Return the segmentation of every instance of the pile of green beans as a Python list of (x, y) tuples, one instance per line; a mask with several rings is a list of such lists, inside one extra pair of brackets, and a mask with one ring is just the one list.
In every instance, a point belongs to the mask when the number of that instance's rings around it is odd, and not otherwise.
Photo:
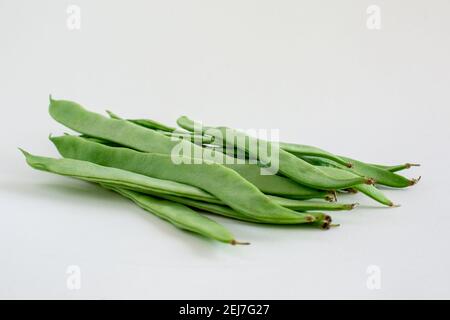
[[(396, 206), (376, 185), (381, 185), (393, 188), (404, 188), (416, 184), (419, 179), (409, 179), (396, 172), (419, 165), (415, 164), (385, 165), (367, 163), (331, 153), (313, 146), (281, 142), (277, 144), (279, 167), (277, 174), (267, 175), (261, 174), (261, 169), (271, 160), (248, 146), (252, 144), (274, 146), (274, 142), (258, 139), (231, 128), (202, 126), (199, 132), (195, 130), (199, 124), (184, 116), (177, 119), (178, 129), (150, 119), (124, 119), (110, 111), (105, 116), (89, 111), (75, 102), (50, 98), (49, 113), (53, 119), (78, 133), (49, 138), (62, 157), (58, 159), (33, 155), (21, 149), (28, 164), (35, 169), (91, 182), (131, 200), (140, 207), (177, 227), (212, 239), (231, 244), (249, 244), (237, 240), (225, 227), (205, 215), (209, 213), (253, 224), (300, 225), (329, 229), (333, 225), (331, 216), (323, 211), (340, 211), (354, 209), (356, 203), (337, 203), (337, 194), (360, 192), (381, 204), (392, 207)], [(181, 149), (190, 151), (188, 155), (183, 154), (174, 161), (172, 151)], [(243, 145), (235, 145), (236, 140), (245, 141)]]

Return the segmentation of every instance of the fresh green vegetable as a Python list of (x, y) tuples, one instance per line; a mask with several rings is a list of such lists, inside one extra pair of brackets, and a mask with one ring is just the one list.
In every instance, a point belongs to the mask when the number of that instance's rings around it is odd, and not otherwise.
[(234, 237), (226, 228), (214, 221), (177, 202), (169, 201), (142, 194), (137, 192), (116, 187), (116, 186), (102, 184), (103, 187), (110, 189), (133, 201), (139, 206), (145, 210), (152, 213), (176, 226), (176, 227), (196, 233), (215, 240), (235, 245), (238, 244), (248, 244), (250, 243), (236, 241)]
[(219, 164), (202, 161), (196, 164), (184, 163), (175, 164), (170, 156), (161, 154), (145, 153), (123, 148), (115, 148), (91, 142), (72, 136), (64, 136), (57, 138), (51, 138), (60, 153), (64, 157), (96, 163), (100, 165), (122, 169), (156, 178), (174, 181), (195, 186), (210, 193), (237, 211), (247, 216), (267, 219), (267, 221), (296, 221), (300, 223), (312, 222), (314, 218), (306, 214), (301, 215), (279, 205), (273, 202), (252, 184), (243, 178), (236, 172)]

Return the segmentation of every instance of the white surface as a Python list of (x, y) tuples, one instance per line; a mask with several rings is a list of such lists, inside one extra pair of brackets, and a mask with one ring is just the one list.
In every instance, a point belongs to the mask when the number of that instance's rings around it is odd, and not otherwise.
[[(450, 298), (449, 251), (449, 122), (450, 38), (449, 1), (124, 1), (70, 1), (81, 8), (81, 30), (68, 31), (66, 24), (68, 1), (0, 1), (0, 104), (2, 112), (2, 168), (0, 191), (0, 298), (388, 298)], [(182, 113), (209, 123), (229, 125), (240, 128), (280, 128), (282, 140), (311, 144), (368, 161), (386, 163), (419, 162), (423, 166), (405, 174), (424, 177), (418, 186), (407, 190), (387, 190), (387, 194), (403, 207), (385, 210), (368, 199), (357, 197), (362, 206), (353, 212), (332, 214), (341, 227), (325, 232), (302, 228), (261, 227), (217, 218), (243, 240), (252, 241), (252, 246), (232, 247), (190, 235), (145, 212), (119, 196), (83, 182), (35, 171), (27, 166), (17, 147), (42, 155), (57, 155), (46, 136), (68, 131), (47, 116), (48, 94), (77, 101), (100, 113), (107, 108), (130, 117), (149, 117), (171, 124)], [(382, 30), (366, 29), (366, 8), (373, 3), (381, 7)], [(81, 267), (81, 290), (68, 290), (66, 268), (72, 264)], [(368, 265), (380, 266), (382, 288), (370, 291), (366, 285)]]

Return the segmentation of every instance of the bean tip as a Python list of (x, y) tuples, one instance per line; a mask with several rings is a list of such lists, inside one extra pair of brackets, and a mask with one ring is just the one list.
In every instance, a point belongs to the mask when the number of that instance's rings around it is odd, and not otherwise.
[(23, 149), (19, 147), (18, 148), (22, 153), (25, 157), (26, 156), (30, 154), (29, 153)]
[(398, 204), (394, 204), (393, 202), (390, 202), (389, 206), (393, 208), (399, 207), (402, 205)]
[(406, 163), (406, 168), (408, 169), (412, 167), (417, 167), (421, 166), (420, 164), (416, 163)]
[(232, 244), (230, 245), (250, 245), (250, 242), (241, 242), (233, 239), (230, 243)]
[(416, 184), (421, 180), (421, 176), (417, 177), (419, 178), (415, 178), (410, 180), (410, 186), (412, 186)]
[(345, 166), (348, 168), (353, 168), (353, 164), (351, 163), (345, 163)]
[(366, 178), (365, 183), (366, 184), (370, 185), (374, 185), (376, 183), (375, 179), (371, 178)]

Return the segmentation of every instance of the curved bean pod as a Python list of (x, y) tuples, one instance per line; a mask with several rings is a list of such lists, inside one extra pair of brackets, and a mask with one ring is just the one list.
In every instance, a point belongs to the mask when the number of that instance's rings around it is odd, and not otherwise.
[(296, 199), (311, 199), (316, 198), (321, 199), (325, 199), (329, 201), (334, 201), (334, 195), (331, 191), (320, 190), (301, 185), (285, 177), (277, 175), (261, 175), (259, 166), (248, 164), (225, 164), (223, 165), (235, 171), (247, 180), (256, 186), (263, 192), (267, 194)]
[(387, 170), (391, 172), (396, 172), (401, 171), (406, 169), (410, 169), (412, 167), (416, 167), (420, 166), (420, 164), (408, 163), (404, 163), (406, 164), (387, 166), (388, 165), (370, 164), (372, 166), (378, 167), (382, 169)]
[[(366, 183), (371, 183), (371, 180), (363, 177), (356, 177), (349, 179), (336, 179), (327, 175), (318, 168), (311, 165), (305, 161), (286, 151), (279, 149), (278, 151), (279, 171), (284, 175), (301, 184), (314, 188), (326, 190), (333, 190), (347, 188), (351, 187), (357, 184)], [(211, 128), (213, 127), (202, 127), (204, 133), (214, 136), (219, 142), (222, 141), (227, 144), (234, 145), (234, 141), (230, 142), (226, 140), (231, 136), (241, 141), (246, 141), (244, 150), (252, 156), (257, 158), (264, 163), (270, 163), (270, 158), (262, 158), (260, 154), (257, 154), (253, 148), (249, 148), (249, 145), (266, 145), (270, 151), (272, 143), (255, 138), (233, 129), (221, 127)], [(177, 123), (182, 127), (186, 129), (194, 129), (196, 123), (184, 116), (177, 119)], [(220, 130), (221, 134), (214, 134), (213, 130), (208, 129)]]
[(186, 133), (174, 132), (170, 132), (158, 130), (156, 131), (166, 136), (171, 138), (175, 138), (186, 139), (193, 143), (205, 144), (209, 144), (213, 142), (214, 138), (209, 136), (193, 134), (188, 132)]
[(300, 214), (278, 205), (265, 196), (261, 191), (234, 171), (221, 165), (204, 161), (198, 164), (188, 164), (184, 163), (174, 164), (170, 156), (161, 154), (144, 153), (124, 148), (114, 148), (91, 142), (72, 136), (65, 136), (57, 138), (51, 138), (60, 153), (64, 157), (93, 162), (102, 165), (126, 170), (156, 178), (170, 180), (195, 186), (210, 193), (241, 214), (258, 219), (266, 219), (266, 221), (279, 221), (303, 223), (311, 222), (315, 219), (307, 214)]
[[(200, 189), (195, 187), (171, 181), (158, 179), (149, 177), (120, 169), (102, 166), (86, 161), (70, 159), (58, 159), (35, 156), (21, 150), (25, 156), (28, 164), (34, 168), (40, 170), (102, 184), (106, 184), (118, 188), (136, 191), (154, 196), (170, 199), (170, 197), (182, 198), (186, 197), (186, 201), (196, 201), (206, 207), (209, 207), (204, 203), (214, 204), (218, 204), (220, 208), (225, 207), (222, 201)], [(295, 210), (347, 210), (351, 205), (344, 204), (315, 202), (284, 199), (279, 197), (267, 196), (274, 202), (287, 208)], [(260, 223), (279, 223), (277, 222), (266, 222), (261, 219)]]
[(280, 148), (299, 157), (306, 156), (313, 156), (328, 159), (347, 167), (353, 166), (348, 162), (340, 157), (337, 156), (331, 153), (316, 147), (307, 145), (296, 144), (290, 143), (280, 142)]
[(396, 188), (403, 188), (414, 185), (418, 182), (418, 179), (411, 179), (411, 180), (387, 170), (367, 164), (363, 162), (346, 157), (340, 156), (345, 160), (352, 164), (352, 168), (347, 168), (347, 170), (351, 171), (361, 176), (367, 176), (373, 178), (377, 184), (383, 185)]
[[(299, 184), (285, 177), (274, 175), (260, 175), (260, 167), (252, 164), (225, 164), (223, 165), (239, 173), (242, 177), (256, 186), (260, 190), (267, 195), (275, 195), (281, 197), (306, 200), (307, 199), (324, 199), (332, 202), (336, 200), (333, 192), (310, 188)], [(83, 136), (79, 136), (89, 141), (98, 143), (113, 147), (121, 146), (120, 144), (112, 143), (102, 139)], [(60, 140), (60, 137), (54, 137), (53, 140), (56, 141)]]
[[(350, 164), (341, 158), (329, 152), (319, 148), (313, 146), (290, 143), (280, 142), (280, 147), (284, 150), (298, 156), (315, 156), (329, 159), (346, 166), (351, 168), (351, 164)], [(150, 119), (134, 120), (127, 120), (151, 129), (158, 130), (162, 133), (167, 136), (173, 136), (173, 134), (176, 130), (172, 128)], [(211, 143), (214, 141), (213, 137), (205, 135), (201, 135), (201, 137), (192, 133), (191, 134), (191, 142), (197, 141), (201, 141), (205, 144)], [(109, 111), (106, 112), (112, 117), (110, 118), (121, 119), (121, 118)], [(190, 125), (183, 129), (185, 129), (192, 132), (194, 128)], [(184, 133), (178, 133), (181, 135)], [(183, 124), (183, 121), (180, 122)]]
[[(192, 151), (192, 154), (202, 154), (205, 156), (203, 148), (183, 139), (179, 141), (174, 141), (160, 133), (143, 127), (121, 119), (110, 119), (99, 114), (88, 111), (78, 104), (70, 101), (50, 99), (49, 113), (57, 121), (70, 128), (85, 135), (109, 141), (133, 149), (146, 152), (165, 154), (171, 154), (171, 152), (177, 145)], [(261, 191), (283, 196), (284, 195), (277, 190), (278, 186), (282, 192), (288, 189), (290, 197), (309, 198), (312, 192), (312, 197), (330, 197), (329, 193), (320, 192), (316, 195), (313, 190), (303, 188), (303, 186), (291, 183), (288, 179), (271, 178), (272, 176), (265, 176), (257, 181), (268, 180), (260, 186)], [(218, 153), (225, 159), (225, 155)], [(240, 174), (246, 174), (241, 170)], [(260, 169), (255, 164), (254, 167)], [(254, 175), (250, 171), (250, 175)]]
[[(263, 192), (267, 194), (293, 198), (298, 199), (305, 199), (322, 198), (330, 201), (334, 201), (334, 194), (326, 191), (310, 188), (299, 184), (287, 178), (275, 175), (261, 175), (259, 166), (251, 164), (224, 164), (225, 166), (230, 168), (237, 172), (247, 180), (256, 186)], [(208, 139), (201, 142), (207, 144), (213, 142), (214, 137), (202, 135), (203, 139)], [(170, 137), (172, 136), (175, 131), (174, 130), (158, 131), (158, 132)], [(109, 111), (106, 112), (112, 117), (110, 118), (119, 119), (123, 119)], [(141, 125), (150, 129), (155, 129), (151, 126), (147, 126), (141, 124)], [(314, 154), (320, 153), (317, 150)], [(102, 142), (93, 140), (91, 140), (95, 142)], [(190, 142), (194, 142), (192, 138)], [(107, 142), (106, 145), (110, 145)], [(330, 156), (334, 156), (331, 153)], [(193, 130), (193, 128), (188, 128)], [(133, 123), (140, 124), (135, 122)]]
[(389, 171), (382, 168), (367, 164), (360, 161), (355, 160), (340, 156), (351, 163), (352, 163), (352, 168), (348, 168), (330, 161), (327, 159), (322, 159), (315, 157), (302, 157), (308, 162), (322, 166), (335, 167), (348, 171), (361, 176), (366, 175), (374, 179), (376, 184), (378, 184), (396, 188), (402, 188), (416, 184), (420, 178), (418, 179), (412, 179), (410, 180), (402, 176)]
[(182, 204), (153, 197), (129, 190), (110, 185), (100, 184), (105, 188), (112, 190), (129, 199), (145, 210), (169, 222), (179, 228), (193, 232), (212, 239), (231, 244), (250, 244), (236, 241), (233, 235), (224, 227), (218, 223), (198, 213), (186, 206)]

